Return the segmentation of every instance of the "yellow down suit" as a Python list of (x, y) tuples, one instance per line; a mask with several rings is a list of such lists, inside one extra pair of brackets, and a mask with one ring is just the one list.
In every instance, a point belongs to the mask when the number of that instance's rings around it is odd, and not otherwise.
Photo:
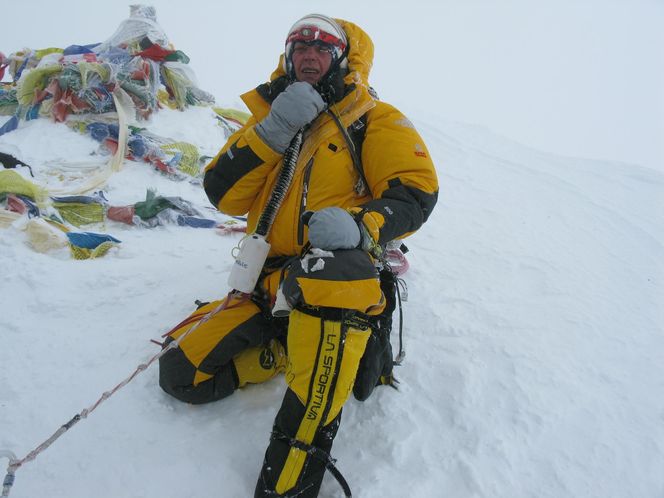
[[(200, 326), (160, 359), (160, 384), (166, 392), (188, 403), (203, 403), (224, 398), (243, 385), (264, 381), (284, 371), (288, 388), (278, 412), (254, 497), (295, 496), (306, 498), (317, 496), (327, 462), (317, 456), (328, 455), (339, 424), (342, 406), (350, 395), (372, 329), (370, 318), (383, 312), (385, 301), (373, 257), (360, 249), (325, 252), (307, 251), (308, 231), (301, 214), (333, 206), (350, 210), (379, 247), (414, 232), (427, 220), (437, 200), (438, 188), (436, 173), (427, 148), (410, 121), (394, 107), (375, 98), (367, 81), (373, 58), (373, 44), (368, 35), (354, 24), (338, 19), (349, 40), (348, 71), (344, 77), (344, 94), (306, 128), (293, 180), (269, 233), (270, 253), (253, 296), (229, 295), (227, 306)], [(269, 81), (242, 96), (252, 115), (246, 125), (236, 132), (206, 168), (204, 188), (210, 200), (219, 210), (230, 215), (248, 215), (248, 232), (252, 233), (267, 202), (282, 164), (283, 156), (270, 148), (257, 134), (254, 126), (269, 114), (271, 102), (290, 83), (280, 64)], [(279, 283), (294, 309), (287, 318), (274, 319), (270, 312)], [(175, 328), (169, 340), (176, 339), (220, 303), (216, 301), (201, 308)], [(362, 141), (359, 145), (348, 138), (360, 129)], [(352, 148), (361, 161), (361, 168), (353, 161)]]

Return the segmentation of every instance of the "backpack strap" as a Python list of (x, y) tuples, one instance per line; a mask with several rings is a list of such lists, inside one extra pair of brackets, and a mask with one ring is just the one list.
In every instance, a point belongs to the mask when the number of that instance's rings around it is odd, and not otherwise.
[(338, 116), (328, 109), (328, 113), (332, 118), (339, 129), (347, 145), (355, 168), (359, 176), (359, 180), (355, 186), (355, 190), (359, 195), (369, 193), (368, 183), (365, 176), (361, 160), (361, 151), (366, 132), (367, 118), (368, 111), (346, 129), (342, 124)]

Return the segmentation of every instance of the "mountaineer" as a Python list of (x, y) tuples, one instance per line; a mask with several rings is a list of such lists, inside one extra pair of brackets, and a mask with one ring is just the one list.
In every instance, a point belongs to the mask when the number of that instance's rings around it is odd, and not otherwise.
[[(166, 344), (178, 339), (196, 323), (200, 326), (160, 359), (160, 386), (181, 401), (197, 404), (219, 400), (248, 384), (266, 381), (282, 371), (286, 374), (287, 389), (277, 414), (254, 497), (317, 497), (325, 470), (331, 470), (350, 497), (350, 491), (332, 462), (330, 451), (340, 422), (342, 407), (352, 391), (358, 399), (365, 400), (377, 384), (390, 383), (392, 366), (389, 332), (395, 285), (383, 263), (385, 246), (418, 230), (428, 218), (437, 201), (438, 183), (435, 169), (424, 142), (410, 121), (392, 105), (379, 101), (368, 81), (373, 59), (373, 44), (369, 36), (354, 23), (313, 13), (298, 20), (288, 32), (284, 53), (269, 81), (241, 96), (253, 116), (236, 132), (206, 168), (204, 187), (211, 202), (226, 215), (248, 215), (249, 244), (255, 242), (265, 255), (256, 268), (257, 281), (241, 292), (231, 292), (225, 300), (205, 304), (172, 330)], [(240, 272), (252, 265), (237, 257)], [(290, 164), (292, 176), (284, 175)]]

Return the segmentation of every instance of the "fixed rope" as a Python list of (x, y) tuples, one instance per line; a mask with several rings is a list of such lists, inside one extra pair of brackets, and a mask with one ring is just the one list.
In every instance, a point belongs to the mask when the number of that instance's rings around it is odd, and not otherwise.
[(0, 458), (8, 458), (9, 462), (3, 483), (2, 498), (8, 497), (15, 480), (15, 473), (22, 465), (33, 460), (50, 446), (66, 432), (81, 420), (86, 418), (105, 401), (135, 378), (140, 373), (144, 371), (167, 352), (179, 346), (182, 340), (191, 334), (201, 325), (209, 320), (218, 313), (227, 307), (236, 294), (231, 292), (217, 307), (205, 315), (182, 335), (177, 339), (171, 342), (158, 353), (151, 357), (148, 361), (137, 366), (135, 370), (125, 379), (110, 390), (103, 393), (97, 401), (87, 408), (78, 413), (56, 431), (47, 439), (30, 452), (22, 459), (18, 459), (12, 451), (0, 449)]

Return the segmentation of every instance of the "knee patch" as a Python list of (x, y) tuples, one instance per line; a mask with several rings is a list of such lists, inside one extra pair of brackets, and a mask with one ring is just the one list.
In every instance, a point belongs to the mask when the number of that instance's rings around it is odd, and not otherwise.
[[(269, 342), (279, 332), (260, 311), (257, 305), (247, 300), (232, 300), (226, 307), (202, 322), (203, 318), (220, 305), (219, 301), (208, 304), (200, 308), (176, 327), (167, 339), (168, 343), (181, 337), (193, 327), (198, 327), (180, 342), (179, 347), (169, 350), (159, 359), (160, 371), (160, 385), (166, 392), (183, 401), (193, 403), (200, 403), (219, 399), (229, 395), (240, 385), (238, 370), (233, 360), (237, 358), (240, 369), (244, 376), (242, 383), (264, 381), (266, 373), (271, 377), (279, 368), (283, 368), (284, 361), (276, 349), (272, 351), (275, 362), (268, 368), (254, 372), (249, 367), (253, 349), (257, 351), (253, 356), (259, 361), (264, 348), (258, 346)], [(269, 365), (268, 358), (263, 358), (263, 365)], [(247, 358), (243, 359), (242, 354), (248, 351)]]
[(238, 355), (233, 359), (233, 363), (237, 372), (239, 388), (251, 383), (260, 383), (268, 380), (277, 374), (285, 370), (286, 362), (286, 355), (283, 347), (278, 340), (273, 339), (269, 344), (248, 349)]
[[(207, 379), (204, 374), (213, 375), (221, 365), (229, 363), (233, 357), (247, 349), (267, 342), (278, 333), (261, 313), (257, 305), (248, 301), (231, 301), (227, 308), (220, 311), (198, 326), (193, 332), (182, 340), (179, 347), (186, 358), (199, 372), (194, 384)], [(208, 313), (216, 308), (220, 302), (216, 301), (201, 308), (184, 321), (170, 335), (172, 339), (177, 339), (199, 323)]]
[(222, 366), (214, 375), (204, 374), (194, 367), (178, 347), (169, 351), (159, 359), (159, 385), (167, 393), (179, 400), (187, 403), (198, 404), (219, 400), (232, 394), (239, 384), (237, 373), (232, 363)]

